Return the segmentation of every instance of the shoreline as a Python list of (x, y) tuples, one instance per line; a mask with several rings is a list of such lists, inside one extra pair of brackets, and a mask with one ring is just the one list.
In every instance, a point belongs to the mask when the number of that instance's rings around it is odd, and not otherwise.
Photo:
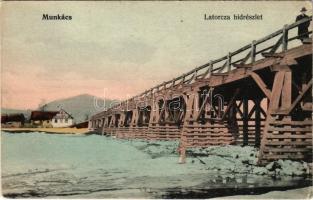
[(86, 128), (79, 128), (81, 129), (75, 128), (1, 128), (1, 131), (3, 131), (11, 133), (23, 133), (36, 132), (54, 134), (89, 134), (91, 131)]
[(228, 196), (212, 198), (213, 199), (219, 200), (226, 199), (287, 199), (308, 199), (312, 198), (312, 196), (313, 186), (309, 186), (307, 187), (303, 187), (295, 188), (284, 190), (275, 190), (264, 193), (258, 194), (237, 195)]

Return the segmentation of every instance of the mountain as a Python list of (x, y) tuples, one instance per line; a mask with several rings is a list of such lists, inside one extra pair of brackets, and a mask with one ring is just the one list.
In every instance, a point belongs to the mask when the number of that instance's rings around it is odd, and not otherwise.
[(2, 108), (1, 111), (2, 116), (4, 114), (13, 114), (20, 113), (25, 114), (23, 115), (27, 118), (30, 117), (31, 111), (31, 110), (14, 109), (7, 108)]
[[(107, 108), (111, 106), (109, 105), (115, 100), (101, 99), (101, 98), (86, 94), (82, 94), (84, 95), (80, 95), (68, 98), (56, 100), (45, 104), (44, 109), (46, 111), (53, 111), (58, 110), (61, 108), (63, 109), (73, 116), (76, 123), (80, 122), (85, 121), (94, 114), (99, 112), (103, 110), (103, 108)], [(102, 108), (96, 108), (95, 98), (98, 101), (97, 105), (101, 107)]]
[[(74, 117), (74, 121), (77, 123), (84, 121), (86, 121), (90, 116), (103, 110), (103, 108), (108, 108), (112, 102), (117, 102), (116, 100), (112, 100), (106, 99), (104, 100), (98, 97), (86, 94), (81, 94), (83, 95), (80, 95), (68, 98), (55, 100), (45, 104), (40, 110), (44, 109), (46, 111), (56, 111), (62, 108)], [(2, 108), (1, 110), (2, 114), (21, 113), (23, 113), (26, 117), (30, 117), (30, 110), (22, 110), (12, 109)], [(98, 105), (102, 107), (100, 108), (96, 108), (95, 103), (95, 99), (97, 99)]]

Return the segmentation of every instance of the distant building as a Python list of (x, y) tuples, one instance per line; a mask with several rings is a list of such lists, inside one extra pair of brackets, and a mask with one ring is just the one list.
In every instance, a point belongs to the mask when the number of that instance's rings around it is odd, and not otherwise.
[(32, 125), (39, 127), (47, 127), (45, 128), (52, 127), (68, 127), (74, 124), (74, 118), (68, 113), (63, 109), (58, 110), (60, 111), (32, 111), (30, 120)]
[(1, 127), (4, 128), (18, 128), (23, 126), (25, 121), (25, 119), (24, 114), (20, 113), (16, 114), (7, 114), (1, 115)]
[(59, 112), (56, 111), (33, 111), (31, 112), (30, 123), (34, 126), (39, 127), (43, 127), (47, 128), (49, 127), (53, 127), (51, 121), (54, 116)]
[(52, 126), (55, 127), (68, 127), (74, 124), (74, 118), (68, 113), (66, 111), (62, 109), (60, 109), (60, 110), (52, 119)]

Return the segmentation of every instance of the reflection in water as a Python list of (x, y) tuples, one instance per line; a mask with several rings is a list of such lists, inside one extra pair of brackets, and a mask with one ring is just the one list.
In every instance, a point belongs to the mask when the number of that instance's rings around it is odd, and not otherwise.
[(275, 189), (285, 189), (310, 185), (312, 181), (299, 177), (283, 177), (275, 180), (267, 176), (262, 176), (239, 174), (223, 174), (206, 170), (201, 166), (189, 163), (183, 165), (177, 164), (178, 158), (172, 151), (177, 147), (167, 142), (164, 149), (158, 150), (158, 156), (151, 157), (151, 152), (155, 153), (159, 145), (151, 145), (141, 146), (134, 142), (111, 139), (110, 138), (93, 135), (86, 137), (80, 137), (61, 135), (51, 135), (34, 133), (20, 134), (14, 134), (2, 133), (2, 184), (4, 196), (13, 198), (18, 197), (46, 197), (91, 198), (197, 198), (206, 198), (220, 196), (226, 196), (238, 194), (259, 194)]
[(284, 177), (279, 180), (275, 180), (269, 177), (248, 175), (240, 175), (236, 176), (232, 175), (231, 176), (225, 175), (212, 175), (209, 180), (198, 185), (194, 187), (186, 189), (182, 188), (176, 188), (170, 189), (164, 192), (161, 196), (161, 198), (210, 198), (223, 196), (244, 195), (260, 194), (275, 190), (279, 190), (283, 191), (289, 189), (303, 187), (312, 185), (312, 180), (308, 179), (304, 179), (300, 177), (297, 178), (293, 177)]

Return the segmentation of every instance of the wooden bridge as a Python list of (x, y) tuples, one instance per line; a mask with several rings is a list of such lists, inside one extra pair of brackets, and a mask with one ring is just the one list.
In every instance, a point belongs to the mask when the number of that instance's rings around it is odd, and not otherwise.
[[(184, 162), (186, 149), (193, 147), (205, 147), (213, 145), (225, 145), (229, 144), (244, 145), (253, 145), (260, 148), (259, 161), (260, 166), (276, 159), (287, 159), (312, 161), (312, 47), (311, 40), (312, 31), (300, 36), (296, 33), (298, 25), (313, 20), (310, 18), (285, 26), (281, 29), (261, 39), (253, 41), (247, 45), (218, 59), (213, 60), (186, 73), (174, 79), (158, 85), (91, 117), (89, 124), (90, 128), (104, 135), (110, 135), (119, 138), (137, 138), (151, 140), (180, 140), (179, 150), (182, 162)], [(310, 36), (302, 44), (299, 38), (306, 35)]]

